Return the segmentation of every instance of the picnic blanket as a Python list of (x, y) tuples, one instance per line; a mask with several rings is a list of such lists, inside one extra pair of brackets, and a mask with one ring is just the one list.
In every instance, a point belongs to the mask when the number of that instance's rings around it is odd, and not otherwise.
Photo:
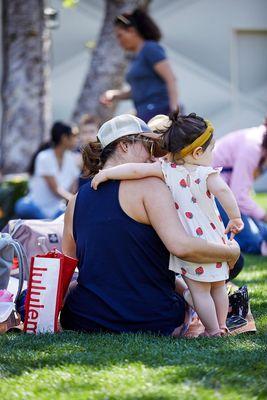
[[(247, 333), (256, 333), (257, 330), (256, 327), (255, 321), (251, 311), (250, 306), (249, 307), (248, 313), (245, 319), (247, 320), (247, 325), (235, 329), (230, 332), (230, 335), (235, 335)], [(186, 331), (185, 337), (190, 338), (195, 338), (204, 332), (204, 327), (200, 320), (196, 316), (192, 321), (187, 332)], [(231, 282), (227, 282), (229, 283), (227, 285), (231, 286), (231, 288), (235, 290), (239, 288)]]
[[(248, 323), (244, 326), (233, 330), (230, 333), (230, 335), (236, 335), (246, 333), (256, 333), (256, 326), (255, 321), (250, 309), (246, 318), (246, 319)], [(204, 327), (201, 322), (198, 318), (194, 318), (192, 322), (189, 327), (189, 330), (186, 332), (185, 337), (191, 338), (195, 338), (204, 332)]]

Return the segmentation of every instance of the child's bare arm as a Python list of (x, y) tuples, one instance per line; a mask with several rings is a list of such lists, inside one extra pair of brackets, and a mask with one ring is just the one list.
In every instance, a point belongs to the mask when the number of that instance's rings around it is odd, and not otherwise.
[(154, 176), (163, 179), (163, 176), (160, 163), (158, 161), (153, 163), (131, 163), (119, 165), (114, 167), (101, 170), (98, 174), (96, 174), (92, 181), (92, 187), (96, 190), (99, 184), (110, 179), (120, 180), (137, 179)]
[(227, 214), (229, 218), (229, 222), (226, 228), (225, 233), (232, 232), (231, 238), (233, 238), (235, 234), (239, 233), (243, 229), (244, 225), (242, 221), (240, 211), (235, 198), (231, 190), (225, 182), (219, 175), (214, 173), (209, 175), (207, 179), (207, 185), (208, 189), (218, 200), (224, 209)]

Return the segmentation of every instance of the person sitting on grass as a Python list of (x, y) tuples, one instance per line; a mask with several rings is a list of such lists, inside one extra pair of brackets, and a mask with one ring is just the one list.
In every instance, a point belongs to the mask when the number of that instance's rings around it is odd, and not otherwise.
[[(251, 254), (260, 254), (267, 257), (267, 212), (266, 208), (260, 206), (251, 196), (252, 189), (255, 181), (267, 171), (267, 116), (264, 122), (258, 126), (246, 129), (239, 130), (225, 135), (217, 141), (214, 150), (213, 167), (222, 167), (222, 177), (232, 190), (239, 206), (244, 224), (244, 229), (237, 238), (241, 251)], [(228, 221), (228, 217), (219, 203), (217, 203), (219, 209), (224, 223), (227, 225)]]
[[(61, 315), (61, 324), (63, 329), (88, 332), (151, 332), (157, 334), (179, 336), (183, 328), (186, 308), (184, 299), (175, 292), (175, 273), (168, 268), (170, 253), (186, 261), (197, 263), (205, 263), (228, 262), (232, 268), (240, 254), (239, 248), (235, 241), (223, 243), (208, 242), (200, 237), (196, 238), (189, 236), (184, 229), (177, 215), (170, 192), (162, 180), (154, 177), (144, 179), (115, 181), (111, 180), (100, 186), (96, 192), (89, 183), (83, 185), (76, 196), (71, 199), (66, 210), (63, 238), (63, 252), (67, 255), (78, 258), (78, 274), (77, 285), (71, 288), (66, 298)], [(120, 115), (103, 124), (98, 133), (98, 142), (88, 144), (83, 153), (86, 169), (94, 176), (101, 168), (105, 169), (127, 163), (144, 163), (151, 160), (155, 143), (158, 138), (143, 121), (133, 115)]]
[(70, 126), (61, 122), (57, 122), (53, 124), (51, 131), (51, 141), (41, 145), (32, 158), (29, 169), (30, 178), (29, 187), (29, 193), (24, 197), (18, 200), (15, 205), (15, 213), (18, 218), (29, 219), (53, 219), (64, 213), (66, 206), (66, 202), (68, 202), (77, 188), (78, 177), (80, 172), (74, 154), (71, 150), (75, 148), (77, 140), (77, 136)]
[[(231, 232), (231, 241), (236, 233), (243, 229), (243, 224), (235, 198), (230, 189), (219, 175), (219, 170), (212, 169), (212, 152), (214, 147), (213, 130), (211, 123), (192, 113), (187, 116), (180, 116), (178, 110), (170, 114), (170, 119), (162, 138), (163, 146), (168, 152), (167, 156), (153, 163), (126, 164), (102, 170), (92, 179), (92, 186), (95, 190), (100, 183), (110, 179), (139, 179), (153, 176), (161, 178), (168, 186), (174, 199), (174, 204), (178, 215), (184, 227), (189, 234), (195, 237), (200, 237), (214, 243), (227, 244), (227, 233)], [(228, 263), (219, 261), (207, 264), (199, 261), (192, 262), (170, 255), (169, 269), (182, 275), (192, 295), (194, 307), (205, 328), (204, 336), (220, 336), (227, 332), (226, 321), (229, 304), (225, 281), (228, 279)], [(213, 197), (216, 196), (228, 214), (229, 220), (226, 230), (223, 224)], [(168, 224), (164, 225), (168, 230)]]

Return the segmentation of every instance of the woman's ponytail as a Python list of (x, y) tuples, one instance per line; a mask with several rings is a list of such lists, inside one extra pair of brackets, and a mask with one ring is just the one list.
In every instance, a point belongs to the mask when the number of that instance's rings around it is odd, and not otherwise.
[(118, 144), (122, 139), (119, 139), (107, 145), (103, 150), (100, 142), (90, 142), (82, 148), (83, 168), (83, 176), (86, 178), (92, 177), (98, 173), (104, 166), (107, 160), (114, 154)]
[(101, 144), (98, 142), (89, 142), (89, 143), (85, 145), (82, 149), (83, 167), (83, 176), (86, 178), (91, 177), (98, 173), (101, 168), (101, 163), (100, 159), (102, 150), (101, 148)]

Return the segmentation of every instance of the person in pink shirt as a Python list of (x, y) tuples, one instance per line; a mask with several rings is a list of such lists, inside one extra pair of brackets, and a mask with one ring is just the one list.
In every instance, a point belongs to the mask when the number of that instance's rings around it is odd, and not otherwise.
[[(251, 196), (251, 192), (255, 180), (267, 170), (267, 117), (265, 123), (259, 126), (232, 132), (217, 140), (213, 155), (213, 167), (223, 167), (221, 175), (230, 187), (235, 196), (242, 215), (242, 219), (245, 225), (244, 230), (237, 236), (237, 240), (243, 252), (255, 254), (261, 254), (267, 256), (267, 211), (256, 203)], [(228, 222), (228, 219), (223, 209), (219, 206), (220, 210), (225, 226)]]

